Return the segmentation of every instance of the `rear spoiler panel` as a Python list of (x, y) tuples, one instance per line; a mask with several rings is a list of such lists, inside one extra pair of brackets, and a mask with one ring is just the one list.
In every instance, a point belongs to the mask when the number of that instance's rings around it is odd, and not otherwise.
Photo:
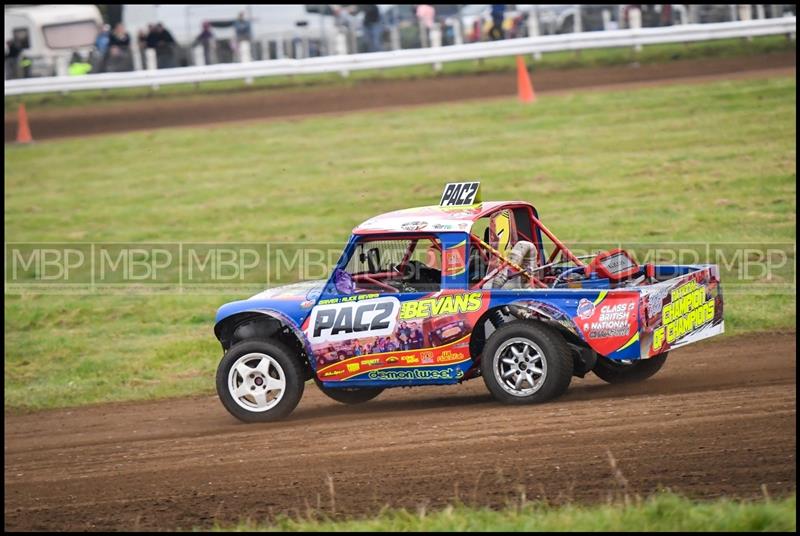
[(719, 269), (717, 265), (703, 265), (699, 266), (656, 266), (656, 277), (675, 276), (665, 281), (640, 288), (639, 323), (640, 357), (645, 359), (694, 342), (715, 336), (724, 332), (722, 288), (720, 284)]

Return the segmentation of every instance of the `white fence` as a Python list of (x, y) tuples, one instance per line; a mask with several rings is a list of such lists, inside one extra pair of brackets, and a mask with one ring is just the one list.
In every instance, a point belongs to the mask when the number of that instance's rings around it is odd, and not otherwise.
[(156, 88), (163, 85), (253, 78), (271, 76), (328, 73), (345, 73), (358, 70), (387, 68), (507, 56), (616, 47), (639, 47), (647, 45), (784, 34), (794, 37), (796, 30), (796, 16), (778, 18), (704, 24), (689, 24), (665, 27), (562, 34), (440, 47), (347, 55), (339, 55), (301, 59), (284, 59), (253, 62), (78, 76), (64, 76), (10, 80), (5, 82), (5, 96), (36, 93), (58, 92), (151, 86)]

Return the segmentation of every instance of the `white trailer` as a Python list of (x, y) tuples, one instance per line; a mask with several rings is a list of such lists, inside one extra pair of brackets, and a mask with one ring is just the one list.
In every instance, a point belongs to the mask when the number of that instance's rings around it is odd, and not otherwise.
[(29, 76), (50, 76), (58, 74), (60, 70), (65, 69), (73, 52), (80, 52), (85, 58), (92, 51), (97, 35), (101, 31), (103, 21), (99, 10), (96, 5), (37, 5), (31, 6), (8, 8), (4, 11), (5, 41), (13, 40), (22, 50), (22, 56), (31, 61)]

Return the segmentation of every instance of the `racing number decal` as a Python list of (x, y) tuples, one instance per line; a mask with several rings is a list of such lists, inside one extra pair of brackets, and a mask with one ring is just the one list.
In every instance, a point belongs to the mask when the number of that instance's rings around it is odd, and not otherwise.
[(468, 182), (466, 183), (448, 183), (445, 187), (440, 202), (440, 206), (454, 206), (471, 205), (480, 202), (478, 194), (479, 190), (480, 182)]
[(312, 343), (318, 343), (328, 341), (341, 341), (364, 336), (384, 336), (393, 333), (395, 329), (400, 303), (396, 298), (387, 297), (359, 302), (350, 302), (318, 306), (314, 308), (310, 317), (309, 328), (310, 334), (309, 338)]

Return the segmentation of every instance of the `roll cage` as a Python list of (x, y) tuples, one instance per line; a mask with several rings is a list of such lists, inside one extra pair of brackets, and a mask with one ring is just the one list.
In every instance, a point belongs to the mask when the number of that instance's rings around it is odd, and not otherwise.
[[(514, 205), (510, 204), (501, 207), (482, 217), (491, 220), (504, 211), (511, 211), (514, 216), (508, 219), (513, 222), (511, 235), (505, 252), (492, 245), (500, 243), (501, 239), (494, 226), (490, 224), (485, 230), (483, 239), (473, 232), (469, 233), (470, 253), (469, 251), (468, 289), (481, 289), (503, 270), (509, 270), (508, 280), (521, 276), (526, 280), (528, 288), (550, 288), (557, 280), (557, 276), (554, 272), (554, 266), (571, 263), (576, 267), (585, 269), (586, 265), (577, 257), (539, 220), (533, 207), (528, 204)], [(535, 258), (535, 267), (527, 269), (510, 259), (508, 253), (513, 245), (521, 241), (531, 242), (537, 254)], [(552, 249), (548, 256), (545, 250), (542, 234), (550, 241)], [(561, 253), (561, 261), (555, 261)], [(481, 264), (487, 268), (481, 270)]]
[[(587, 266), (566, 247), (538, 218), (534, 207), (526, 203), (507, 203), (498, 206), (476, 218), (474, 224), (486, 219), (489, 223), (482, 238), (476, 234), (474, 225), (467, 234), (465, 257), (467, 261), (466, 287), (471, 290), (484, 288), (495, 276), (505, 270), (509, 280), (523, 276), (522, 288), (550, 288), (558, 282), (559, 273), (571, 268), (586, 270)], [(357, 235), (347, 261), (357, 254), (355, 249), (371, 241), (409, 241), (399, 260), (384, 266), (378, 250), (372, 247), (366, 254), (367, 270), (349, 273), (355, 285), (355, 292), (382, 292), (397, 293), (404, 292), (402, 283), (410, 285), (405, 291), (436, 291), (440, 289), (442, 276), (441, 265), (437, 268), (412, 259), (421, 240), (429, 240), (431, 249), (437, 252), (440, 261), (444, 255), (442, 243), (437, 233), (422, 231), (415, 232)], [(534, 267), (524, 267), (510, 258), (509, 253), (512, 247), (520, 241), (530, 242), (536, 251)], [(501, 247), (501, 233), (493, 223), (495, 219), (505, 217), (508, 222), (505, 232), (509, 235)], [(437, 284), (430, 279), (437, 275)], [(423, 278), (421, 271), (427, 273)]]

